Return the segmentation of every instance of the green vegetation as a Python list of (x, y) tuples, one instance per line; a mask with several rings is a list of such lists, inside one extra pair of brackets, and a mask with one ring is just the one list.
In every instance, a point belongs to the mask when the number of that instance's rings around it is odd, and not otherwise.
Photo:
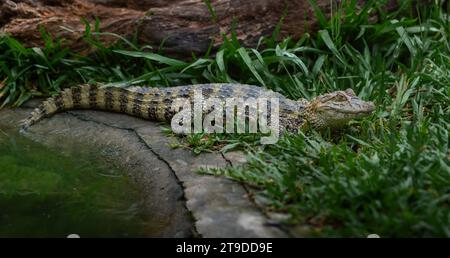
[[(375, 114), (368, 119), (353, 122), (351, 126), (338, 132), (308, 132), (298, 135), (286, 135), (274, 146), (259, 146), (253, 137), (192, 136), (187, 139), (196, 152), (211, 149), (216, 143), (227, 144), (226, 149), (242, 146), (249, 155), (247, 167), (201, 172), (223, 175), (242, 181), (254, 187), (257, 199), (265, 204), (268, 210), (288, 212), (291, 216), (287, 224), (304, 226), (305, 233), (322, 236), (365, 236), (370, 233), (386, 236), (450, 236), (450, 163), (449, 140), (450, 118), (450, 19), (447, 10), (436, 4), (416, 9), (406, 0), (398, 12), (388, 14), (383, 12), (375, 1), (371, 1), (358, 13), (354, 12), (352, 0), (348, 5), (342, 6), (330, 20), (321, 19), (321, 30), (315, 35), (306, 34), (298, 42), (288, 38), (278, 43), (271, 38), (261, 40), (261, 46), (255, 49), (243, 48), (234, 36), (227, 38), (215, 56), (206, 56), (187, 62), (164, 57), (163, 53), (152, 53), (148, 46), (138, 47), (122, 39), (116, 46), (104, 47), (96, 38), (101, 32), (87, 28), (85, 38), (99, 50), (88, 57), (80, 56), (61, 47), (61, 43), (43, 35), (47, 42), (44, 48), (27, 49), (10, 37), (0, 38), (0, 100), (3, 105), (19, 105), (33, 95), (49, 95), (64, 87), (83, 82), (120, 82), (126, 85), (168, 86), (206, 82), (237, 82), (260, 85), (278, 91), (291, 98), (309, 98), (322, 93), (352, 87), (361, 98), (373, 100), (377, 106)], [(369, 13), (380, 12), (380, 20), (375, 23), (369, 21)]]

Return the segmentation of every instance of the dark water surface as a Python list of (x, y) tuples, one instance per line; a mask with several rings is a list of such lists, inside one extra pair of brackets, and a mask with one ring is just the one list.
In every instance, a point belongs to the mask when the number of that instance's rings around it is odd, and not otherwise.
[(149, 231), (140, 199), (139, 189), (131, 183), (129, 178), (122, 173), (120, 166), (100, 155), (96, 155), (92, 150), (76, 149), (68, 156), (34, 142), (5, 127), (0, 127), (0, 237), (65, 237), (70, 234), (77, 234), (83, 237), (136, 237), (149, 236)]

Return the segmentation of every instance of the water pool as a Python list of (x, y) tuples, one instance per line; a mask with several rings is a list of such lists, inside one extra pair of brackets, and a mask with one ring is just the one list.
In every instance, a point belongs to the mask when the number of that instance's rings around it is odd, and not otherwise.
[(76, 155), (68, 156), (32, 141), (8, 128), (3, 126), (0, 130), (0, 237), (65, 237), (71, 234), (77, 234), (83, 237), (139, 237), (152, 236), (147, 226), (148, 220), (144, 213), (138, 188), (130, 182), (129, 178), (123, 174), (120, 166), (98, 155), (94, 155), (88, 150), (79, 149), (75, 151)]

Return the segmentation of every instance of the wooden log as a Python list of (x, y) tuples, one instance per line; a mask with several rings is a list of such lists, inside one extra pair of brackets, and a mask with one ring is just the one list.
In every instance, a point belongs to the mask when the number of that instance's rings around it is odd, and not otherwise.
[[(281, 18), (284, 17), (280, 33), (280, 38), (288, 36), (298, 39), (306, 32), (312, 32), (317, 29), (318, 23), (311, 6), (307, 0), (210, 0), (214, 11), (210, 11), (204, 0), (48, 0), (0, 0), (0, 29), (2, 33), (7, 33), (15, 37), (28, 46), (41, 46), (43, 43), (40, 32), (40, 27), (44, 27), (47, 32), (53, 37), (64, 38), (64, 44), (74, 49), (87, 52), (92, 50), (82, 39), (85, 27), (81, 20), (86, 19), (93, 27), (96, 19), (101, 20), (100, 27), (101, 31), (114, 33), (129, 38), (137, 38), (140, 44), (148, 44), (157, 48), (163, 43), (164, 53), (175, 56), (188, 57), (193, 53), (200, 54), (206, 52), (211, 44), (216, 47), (222, 43), (222, 34), (229, 35), (234, 27), (238, 38), (244, 46), (255, 47), (262, 36), (270, 36)], [(318, 6), (327, 15), (331, 15), (332, 7), (336, 8), (338, 1), (317, 0)], [(117, 41), (116, 37), (106, 36), (101, 38), (107, 45)], [(396, 0), (389, 0), (385, 8), (392, 9), (396, 7)]]

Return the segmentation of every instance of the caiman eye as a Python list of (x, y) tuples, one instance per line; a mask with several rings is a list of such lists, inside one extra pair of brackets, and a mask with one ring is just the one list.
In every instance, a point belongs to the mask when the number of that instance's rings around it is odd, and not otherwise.
[(349, 88), (345, 90), (346, 94), (350, 95), (351, 96), (356, 96), (355, 92), (350, 88)]
[(347, 97), (341, 94), (338, 94), (336, 97), (337, 100), (340, 101), (347, 101)]

